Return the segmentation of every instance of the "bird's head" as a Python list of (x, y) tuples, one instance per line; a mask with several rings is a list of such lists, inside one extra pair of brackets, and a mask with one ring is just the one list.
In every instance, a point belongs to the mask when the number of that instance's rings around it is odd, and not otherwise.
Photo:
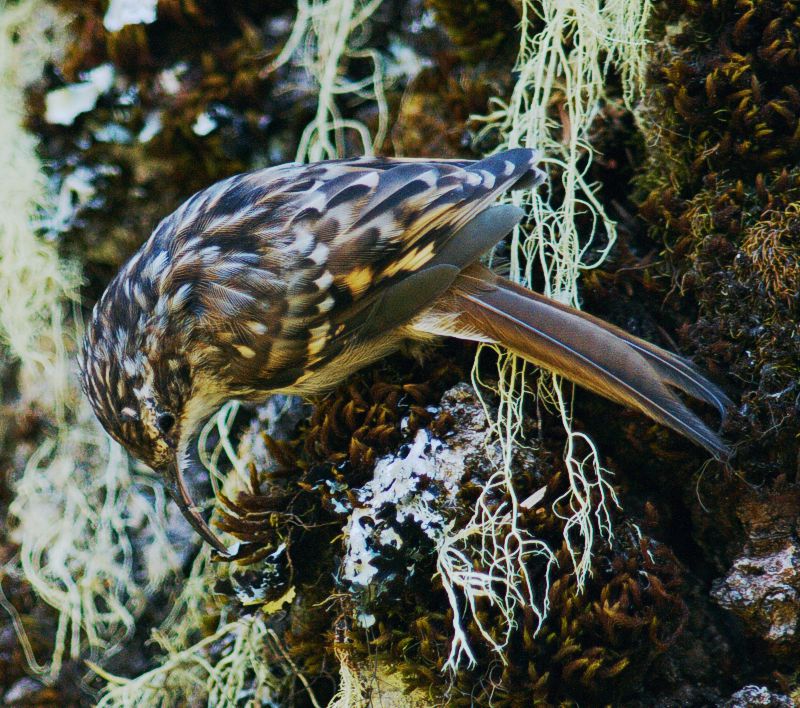
[(163, 478), (166, 487), (188, 521), (201, 536), (224, 556), (228, 550), (211, 530), (192, 500), (186, 480), (195, 478), (203, 469), (197, 450), (197, 440), (203, 425), (228, 397), (214, 387), (199, 386), (193, 373), (191, 355), (181, 348), (180, 341), (160, 330), (158, 311), (165, 307), (142, 284), (142, 278), (132, 279), (127, 270), (120, 273), (97, 304), (87, 330), (80, 358), (82, 385), (96, 415), (106, 431), (135, 457), (147, 464)]

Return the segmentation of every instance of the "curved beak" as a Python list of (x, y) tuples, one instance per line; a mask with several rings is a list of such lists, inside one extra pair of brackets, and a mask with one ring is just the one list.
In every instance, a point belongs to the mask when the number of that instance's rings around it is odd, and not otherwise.
[(214, 533), (203, 518), (198, 507), (193, 502), (181, 468), (176, 460), (163, 471), (167, 489), (186, 519), (196, 532), (222, 556), (226, 558), (231, 557), (228, 549)]

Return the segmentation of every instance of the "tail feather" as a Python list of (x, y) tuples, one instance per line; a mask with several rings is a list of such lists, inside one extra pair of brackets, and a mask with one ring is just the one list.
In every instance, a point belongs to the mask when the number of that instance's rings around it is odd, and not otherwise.
[(706, 379), (687, 361), (591, 316), (551, 300), (503, 279), (480, 266), (472, 266), (458, 277), (445, 300), (458, 318), (453, 324), (453, 335), (460, 330), (480, 333), (480, 338), (500, 343), (530, 361), (553, 371), (576, 383), (615, 401), (639, 410), (655, 420), (675, 430), (705, 448), (718, 459), (726, 459), (730, 453), (724, 442), (667, 387), (673, 386), (698, 399), (716, 406), (722, 413), (730, 402), (722, 391)]
[(734, 404), (718, 386), (708, 380), (692, 363), (680, 356), (632, 335), (624, 330), (597, 317), (545, 297), (491, 273), (492, 278), (502, 284), (502, 286), (527, 298), (535, 299), (561, 311), (577, 316), (600, 327), (626, 342), (640, 353), (659, 374), (664, 382), (697, 399), (716, 407), (724, 419), (727, 409)]

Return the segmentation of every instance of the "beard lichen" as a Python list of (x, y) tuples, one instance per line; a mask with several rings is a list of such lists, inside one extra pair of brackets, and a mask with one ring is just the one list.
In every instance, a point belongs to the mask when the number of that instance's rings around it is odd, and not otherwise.
[[(133, 476), (119, 448), (102, 435), (78, 389), (77, 377), (70, 361), (78, 335), (68, 314), (76, 299), (80, 278), (74, 263), (62, 261), (55, 246), (41, 237), (39, 228), (48, 203), (43, 172), (33, 138), (23, 130), (24, 85), (35, 77), (58, 44), (46, 41), (49, 33), (64, 41), (57, 28), (62, 18), (39, 2), (28, 1), (0, 10), (0, 128), (3, 134), (4, 163), (9, 167), (0, 199), (7, 200), (0, 212), (0, 289), (4, 294), (0, 315), (5, 352), (20, 362), (18, 389), (21, 400), (34, 403), (50, 427), (49, 437), (31, 454), (14, 485), (14, 499), (8, 509), (9, 541), (17, 546), (2, 574), (22, 574), (41, 600), (54, 610), (58, 620), (45, 665), (28, 658), (32, 672), (55, 680), (66, 659), (76, 660), (88, 651), (90, 655), (111, 655), (134, 630), (136, 615), (145, 607), (148, 594), (175, 569), (177, 561), (164, 532), (164, 493), (146, 490), (153, 483), (133, 484)], [(133, 549), (132, 536), (148, 526), (151, 534), (146, 558)]]
[[(315, 83), (317, 105), (314, 117), (301, 134), (295, 160), (302, 162), (343, 157), (355, 150), (357, 154), (373, 154), (374, 146), (382, 145), (388, 126), (388, 110), (384, 86), (385, 80), (382, 56), (365, 44), (370, 32), (368, 22), (383, 0), (298, 0), (297, 12), (290, 35), (283, 49), (266, 71), (271, 71), (291, 61), (305, 70)], [(377, 109), (377, 128), (374, 136), (370, 135), (369, 128), (359, 120), (343, 117), (339, 103), (348, 100), (374, 101)], [(371, 71), (363, 78), (355, 80), (348, 77), (347, 64), (365, 60), (371, 64)], [(355, 146), (348, 144), (346, 136), (349, 131), (358, 137)]]
[[(38, 156), (35, 138), (24, 130), (24, 89), (44, 64), (51, 48), (41, 36), (47, 28), (47, 13), (37, 29), (34, 19), (41, 10), (40, 3), (31, 1), (3, 9), (0, 19), (0, 126), (4, 139), (0, 147), (5, 168), (0, 208), (0, 289), (3, 305), (0, 309), (0, 339), (7, 351), (22, 365), (21, 384), (30, 394), (48, 395), (56, 413), (62, 414), (60, 398), (67, 385), (66, 379), (68, 375), (64, 351), (65, 320), (69, 306), (77, 297), (80, 275), (76, 264), (62, 261), (56, 249), (35, 232), (42, 210), (48, 202), (45, 176)], [(24, 42), (18, 39), (23, 33), (32, 35)], [(44, 388), (40, 384), (43, 379), (48, 383)]]
[[(477, 138), (497, 134), (500, 149), (521, 146), (542, 149), (549, 180), (538, 190), (511, 195), (512, 203), (525, 207), (530, 219), (526, 229), (515, 229), (510, 246), (509, 277), (533, 287), (537, 268), (542, 270), (545, 295), (579, 307), (577, 286), (580, 273), (604, 262), (615, 240), (615, 229), (597, 195), (597, 187), (586, 179), (592, 156), (589, 134), (602, 104), (606, 80), (612, 65), (619, 71), (624, 96), (629, 105), (642, 87), (645, 57), (645, 30), (650, 5), (648, 1), (631, 3), (557, 2), (532, 3), (521, 2), (520, 44), (516, 65), (519, 74), (509, 102), (494, 98), (491, 113), (479, 119), (484, 125)], [(559, 413), (567, 436), (564, 455), (570, 485), (562, 501), (564, 537), (580, 590), (591, 570), (595, 535), (612, 538), (610, 508), (618, 503), (593, 440), (573, 427), (570, 398), (558, 377), (544, 375), (539, 378), (538, 395)], [(514, 446), (520, 442), (526, 414), (527, 376), (530, 367), (517, 357), (496, 349), (499, 376), (490, 388), (500, 397), (496, 413), (491, 425), (504, 450), (504, 467), (491, 486), (505, 485), (511, 504), (500, 525), (518, 539), (509, 557), (508, 549), (495, 544), (497, 520), (480, 499), (475, 511), (481, 549), (495, 548), (489, 553), (508, 575), (509, 585), (516, 588), (526, 606), (538, 606), (525, 572), (527, 552), (537, 553), (541, 546), (517, 527), (518, 505), (509, 468)], [(479, 359), (475, 362), (473, 381), (479, 390), (485, 390)], [(540, 618), (547, 613), (546, 599), (536, 612)]]

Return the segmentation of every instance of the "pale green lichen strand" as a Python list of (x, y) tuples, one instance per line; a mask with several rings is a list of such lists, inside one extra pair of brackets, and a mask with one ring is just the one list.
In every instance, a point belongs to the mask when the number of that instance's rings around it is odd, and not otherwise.
[[(31, 661), (31, 671), (57, 676), (65, 656), (76, 659), (87, 650), (100, 659), (134, 631), (137, 613), (144, 607), (147, 595), (179, 565), (163, 531), (164, 494), (145, 490), (152, 483), (135, 479), (121, 451), (100, 430), (80, 392), (72, 360), (81, 326), (67, 317), (76, 298), (80, 278), (76, 265), (60, 260), (55, 245), (39, 237), (38, 227), (50, 205), (34, 138), (23, 129), (24, 85), (38, 77), (62, 34), (58, 27), (67, 24), (45, 3), (29, 0), (0, 8), (0, 135), (0, 160), (5, 167), (0, 192), (0, 336), (6, 355), (18, 358), (21, 371), (19, 387), (23, 401), (34, 402), (55, 432), (33, 453), (16, 481), (14, 499), (8, 511), (11, 538), (19, 545), (19, 553), (2, 571), (23, 575), (39, 597), (57, 612), (57, 630), (47, 666)], [(140, 582), (133, 575), (133, 535), (147, 525), (152, 535), (146, 554), (147, 578)], [(22, 635), (22, 623), (15, 624)]]
[[(624, 99), (630, 105), (643, 85), (646, 56), (644, 31), (650, 9), (649, 0), (603, 2), (599, 0), (523, 0), (519, 50), (516, 66), (518, 77), (509, 103), (494, 98), (489, 115), (478, 118), (485, 123), (480, 135), (500, 133), (499, 150), (521, 146), (540, 149), (549, 178), (538, 190), (514, 193), (508, 200), (527, 209), (529, 230), (515, 229), (511, 243), (510, 277), (531, 287), (535, 267), (543, 271), (547, 296), (579, 307), (578, 281), (582, 271), (602, 265), (615, 241), (615, 225), (606, 214), (587, 175), (592, 154), (588, 133), (601, 107), (609, 71), (615, 67), (622, 77)], [(537, 386), (541, 402), (557, 409), (566, 430), (565, 460), (569, 482), (568, 492), (553, 504), (555, 513), (563, 515), (565, 541), (570, 552), (580, 589), (591, 569), (591, 556), (595, 535), (612, 536), (609, 507), (617, 502), (595, 445), (586, 434), (573, 430), (570, 400), (557, 376), (541, 375)], [(528, 558), (524, 549), (535, 542), (516, 526), (517, 502), (510, 476), (512, 451), (519, 441), (525, 415), (524, 398), (529, 393), (525, 374), (529, 367), (515, 356), (499, 350), (498, 382), (491, 386), (501, 399), (496, 414), (485, 408), (504, 451), (504, 465), (497, 483), (503, 486), (510, 503), (502, 533), (523, 538), (510, 557), (495, 543), (493, 560), (509, 574), (507, 580), (541, 616), (548, 610), (544, 601), (537, 606), (525, 570)], [(481, 532), (469, 543), (482, 549), (491, 548), (497, 529), (480, 509), (487, 504), (479, 498), (475, 521)], [(485, 385), (476, 362), (472, 378), (478, 389)], [(591, 220), (591, 229), (578, 229), (578, 217)], [(531, 545), (531, 552), (540, 552), (539, 546)]]
[[(346, 132), (350, 131), (357, 136), (362, 154), (372, 154), (375, 146), (380, 146), (385, 138), (388, 124), (388, 109), (385, 96), (383, 60), (378, 52), (366, 46), (365, 42), (368, 35), (367, 22), (382, 0), (298, 0), (298, 9), (292, 32), (283, 50), (273, 63), (272, 69), (291, 61), (304, 68), (317, 87), (317, 106), (314, 118), (306, 127), (301, 136), (296, 159), (301, 162), (344, 157)], [(338, 102), (349, 98), (376, 102), (379, 120), (375, 137), (371, 136), (368, 129), (362, 122), (342, 117)], [(347, 78), (347, 64), (353, 59), (368, 59), (374, 68), (370, 76), (358, 81)]]

